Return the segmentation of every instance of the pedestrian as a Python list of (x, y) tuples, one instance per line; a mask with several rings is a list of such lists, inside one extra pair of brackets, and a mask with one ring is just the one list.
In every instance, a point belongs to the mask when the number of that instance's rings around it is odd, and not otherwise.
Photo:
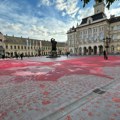
[(68, 57), (70, 53), (71, 52), (66, 52), (66, 56)]
[(5, 57), (5, 54), (2, 54), (2, 59), (6, 58)]
[(15, 56), (17, 60), (18, 58), (19, 57), (17, 53), (15, 53)]
[(23, 53), (21, 53), (20, 56), (21, 60), (23, 60)]
[(104, 49), (103, 53), (104, 55), (104, 59), (107, 60), (108, 58), (107, 53)]

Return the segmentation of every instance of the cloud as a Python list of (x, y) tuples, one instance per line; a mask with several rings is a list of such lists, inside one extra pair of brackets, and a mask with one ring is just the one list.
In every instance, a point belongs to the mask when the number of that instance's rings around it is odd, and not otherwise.
[(119, 1), (115, 1), (111, 6), (109, 10), (106, 8), (105, 9), (105, 13), (107, 16), (107, 18), (110, 18), (110, 15), (120, 16), (120, 6), (119, 8), (120, 4)]
[(40, 0), (38, 6), (39, 7), (42, 5), (47, 6), (51, 6), (52, 4), (53, 3), (49, 0)]
[(63, 12), (62, 15), (64, 14), (65, 16), (65, 13), (70, 16), (72, 17), (76, 17), (75, 16), (79, 9), (79, 7), (77, 7), (78, 3), (78, 0), (56, 0), (55, 6), (57, 10), (58, 8), (58, 10)]
[[(77, 22), (79, 25), (83, 17), (84, 18), (94, 14), (94, 10), (93, 7), (92, 7), (81, 9), (78, 6), (78, 0), (58, 0), (54, 1), (54, 3), (49, 0), (40, 0), (43, 5), (50, 6), (54, 4), (56, 11), (52, 11), (54, 15), (51, 18), (51, 15), (47, 14), (39, 8), (36, 7), (36, 8), (33, 7), (28, 4), (23, 4), (21, 5), (23, 6), (19, 7), (21, 4), (17, 2), (12, 2), (12, 5), (11, 2), (9, 0), (5, 0), (1, 2), (0, 7), (1, 8), (0, 13), (0, 30), (2, 30), (3, 34), (13, 35), (14, 33), (14, 36), (20, 36), (38, 39), (41, 40), (51, 40), (49, 39), (54, 38), (58, 41), (65, 41), (67, 40), (67, 36), (66, 32), (68, 31), (70, 27), (75, 26), (76, 28)], [(106, 8), (106, 12), (110, 17), (110, 14), (120, 15), (120, 8), (118, 7), (111, 7), (110, 11), (109, 12)], [(56, 13), (57, 9), (62, 16), (58, 16)], [(61, 18), (61, 17), (64, 19), (63, 21)], [(65, 17), (68, 16), (70, 17)]]

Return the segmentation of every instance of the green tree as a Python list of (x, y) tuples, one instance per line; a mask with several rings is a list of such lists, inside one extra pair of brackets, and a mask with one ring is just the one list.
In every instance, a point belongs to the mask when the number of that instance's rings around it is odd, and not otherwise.
[[(116, 1), (120, 1), (118, 0), (105, 0), (106, 7), (109, 9), (112, 3)], [(80, 0), (84, 2), (83, 7), (85, 7), (85, 5), (89, 3), (91, 0)], [(95, 1), (101, 2), (103, 0), (97, 0)]]

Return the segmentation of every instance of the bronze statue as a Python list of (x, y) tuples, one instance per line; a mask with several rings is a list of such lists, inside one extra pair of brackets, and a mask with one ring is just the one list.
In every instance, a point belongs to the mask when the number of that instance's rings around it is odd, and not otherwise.
[(52, 47), (52, 51), (56, 51), (57, 50), (56, 45), (57, 43), (54, 38), (51, 38)]

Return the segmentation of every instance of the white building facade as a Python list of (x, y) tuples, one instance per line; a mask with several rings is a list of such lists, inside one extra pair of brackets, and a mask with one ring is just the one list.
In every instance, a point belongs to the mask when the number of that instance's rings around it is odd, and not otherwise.
[(91, 55), (102, 54), (103, 52), (103, 50), (105, 50), (109, 53), (120, 53), (120, 16), (117, 17), (113, 16), (109, 19), (108, 20), (104, 12), (105, 6), (104, 2), (102, 1), (100, 2), (95, 2), (94, 9), (94, 15), (87, 17), (82, 19), (82, 21), (76, 28), (74, 27), (70, 28), (67, 33), (67, 43), (69, 50), (71, 53), (72, 54), (87, 55)]

